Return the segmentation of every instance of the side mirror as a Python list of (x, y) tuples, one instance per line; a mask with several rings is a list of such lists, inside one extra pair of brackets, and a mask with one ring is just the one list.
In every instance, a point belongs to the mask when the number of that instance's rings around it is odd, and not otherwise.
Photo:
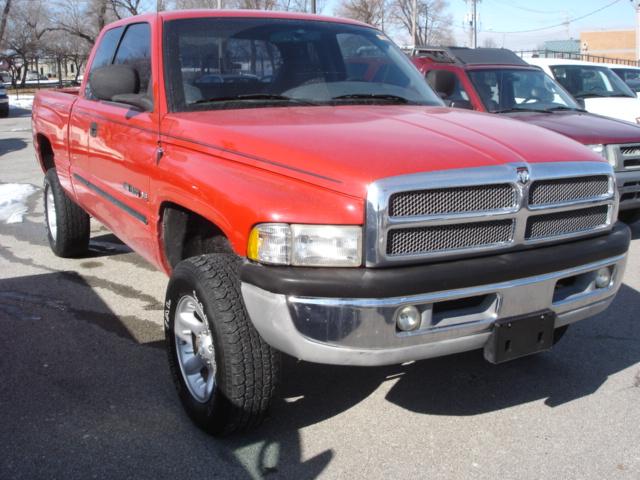
[(89, 79), (89, 84), (92, 92), (95, 97), (101, 100), (116, 102), (130, 105), (144, 111), (149, 111), (153, 109), (152, 101), (143, 93), (139, 93), (140, 87), (140, 79), (137, 70), (128, 65), (120, 64), (115, 64), (97, 68), (91, 72)]

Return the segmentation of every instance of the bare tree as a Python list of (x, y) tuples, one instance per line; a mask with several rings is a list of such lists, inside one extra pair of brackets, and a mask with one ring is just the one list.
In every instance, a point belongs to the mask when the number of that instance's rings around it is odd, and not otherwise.
[(114, 10), (109, 0), (90, 0), (85, 2), (77, 0), (72, 0), (68, 1), (61, 1), (57, 4), (56, 15), (53, 28), (57, 30), (65, 32), (86, 42), (90, 45), (93, 45), (99, 33), (106, 24), (116, 19)]
[(384, 19), (386, 12), (386, 0), (343, 0), (337, 11), (338, 15), (360, 21), (381, 28), (384, 26)]
[(142, 0), (110, 0), (109, 2), (114, 14), (118, 19), (125, 18), (125, 17), (138, 15), (142, 13), (145, 5), (144, 5)]
[(482, 46), (485, 48), (496, 48), (498, 47), (498, 43), (496, 41), (493, 37), (488, 37), (484, 39)]
[[(20, 82), (24, 85), (27, 76), (30, 60), (35, 59), (42, 55), (43, 37), (51, 28), (49, 22), (50, 13), (42, 0), (34, 0), (29, 2), (25, 2), (15, 6), (6, 32), (6, 45), (14, 52), (11, 56), (15, 74), (21, 74)], [(14, 78), (14, 83), (18, 79)]]
[(0, 20), (0, 44), (1, 46), (2, 42), (6, 28), (7, 20), (9, 16), (11, 7), (11, 1), (13, 0), (6, 0), (5, 3), (2, 14), (2, 18)]
[[(174, 0), (173, 4), (175, 9), (212, 9), (217, 8), (218, 0)], [(221, 5), (225, 6), (225, 1), (223, 0)]]
[[(423, 46), (430, 45), (450, 45), (455, 42), (451, 27), (452, 23), (452, 16), (446, 12), (449, 3), (445, 0), (417, 0), (418, 9), (417, 14), (416, 37), (415, 41), (417, 45)], [(413, 0), (393, 0), (393, 4), (391, 13), (392, 21), (411, 36), (412, 28), (413, 6)]]

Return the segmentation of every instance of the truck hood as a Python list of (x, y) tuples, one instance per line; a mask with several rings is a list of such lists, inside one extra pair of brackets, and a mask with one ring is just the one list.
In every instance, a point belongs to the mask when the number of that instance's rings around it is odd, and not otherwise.
[(162, 132), (165, 141), (190, 143), (190, 148), (202, 149), (213, 155), (268, 170), (363, 199), (371, 182), (382, 178), (430, 171), (477, 167), (518, 162), (603, 161), (601, 157), (576, 142), (546, 129), (494, 115), (439, 107), (358, 105), (352, 106), (283, 107), (204, 111), (169, 114), (163, 119)]
[(626, 121), (635, 124), (637, 123), (636, 119), (640, 117), (640, 99), (628, 97), (597, 97), (595, 98), (585, 98), (585, 108), (591, 113)]
[(617, 144), (640, 143), (640, 126), (632, 125), (627, 122), (580, 111), (557, 111), (547, 113), (521, 112), (505, 114), (510, 118), (519, 120), (551, 130), (571, 138), (586, 145), (595, 144)]

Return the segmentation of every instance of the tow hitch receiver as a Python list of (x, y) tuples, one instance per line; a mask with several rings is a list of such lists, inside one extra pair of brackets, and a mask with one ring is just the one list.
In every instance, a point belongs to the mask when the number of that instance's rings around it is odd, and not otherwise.
[(484, 347), (484, 356), (487, 361), (496, 364), (506, 362), (524, 356), (548, 350), (552, 347), (553, 343), (555, 320), (555, 312), (548, 310), (544, 310), (533, 314), (497, 320), (494, 325), (492, 334)]

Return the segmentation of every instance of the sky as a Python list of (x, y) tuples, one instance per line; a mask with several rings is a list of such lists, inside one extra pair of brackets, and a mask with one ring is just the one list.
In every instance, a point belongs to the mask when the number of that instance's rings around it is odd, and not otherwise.
[[(620, 0), (612, 6), (579, 21), (571, 22), (568, 28), (564, 26), (527, 33), (493, 33), (497, 32), (511, 32), (535, 29), (560, 24), (569, 19), (580, 17), (613, 2), (615, 0), (538, 0), (534, 2), (523, 0), (483, 0), (478, 4), (479, 18), (479, 46), (487, 38), (493, 38), (497, 45), (513, 49), (521, 49), (536, 48), (546, 40), (566, 39), (570, 37), (579, 38), (581, 30), (631, 29), (635, 28), (635, 11), (631, 0)], [(470, 6), (463, 0), (449, 0), (449, 11), (453, 17), (454, 32), (459, 44), (468, 44), (468, 35), (462, 26)]]

